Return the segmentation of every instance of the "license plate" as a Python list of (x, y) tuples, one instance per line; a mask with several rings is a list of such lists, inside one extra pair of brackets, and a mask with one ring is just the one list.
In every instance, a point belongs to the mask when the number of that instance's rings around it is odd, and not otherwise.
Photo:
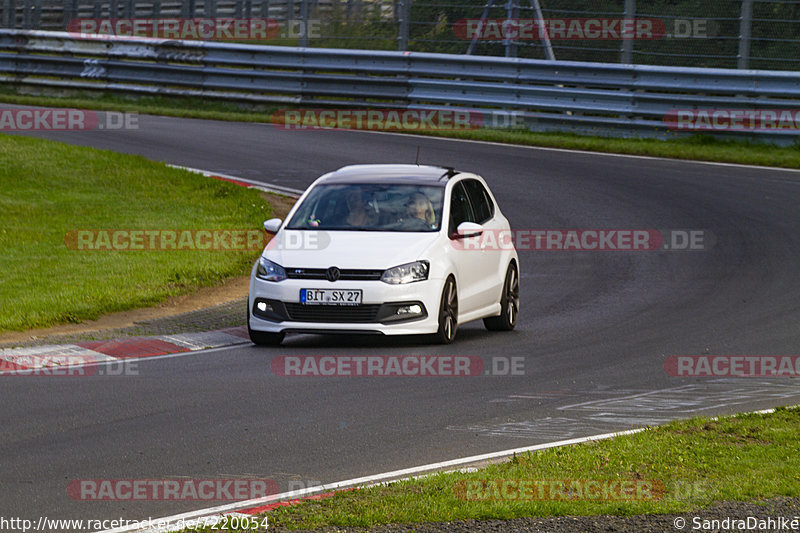
[(362, 290), (330, 289), (300, 289), (300, 303), (308, 305), (360, 305), (362, 301)]

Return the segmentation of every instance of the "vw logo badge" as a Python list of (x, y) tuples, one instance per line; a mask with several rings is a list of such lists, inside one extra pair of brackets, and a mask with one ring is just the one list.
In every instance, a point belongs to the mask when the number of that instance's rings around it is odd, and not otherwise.
[(326, 274), (328, 281), (334, 282), (338, 280), (339, 279), (341, 274), (339, 269), (337, 267), (333, 266), (329, 268), (328, 267)]

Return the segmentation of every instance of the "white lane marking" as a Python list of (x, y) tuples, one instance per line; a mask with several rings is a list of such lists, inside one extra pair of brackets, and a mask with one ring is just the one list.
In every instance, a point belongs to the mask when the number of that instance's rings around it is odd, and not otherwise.
[[(411, 477), (424, 473), (437, 471), (469, 464), (483, 462), (516, 454), (597, 440), (607, 439), (612, 437), (637, 433), (645, 430), (645, 428), (631, 430), (566, 440), (467, 457), (368, 476), (293, 491), (199, 510), (161, 518), (153, 521), (160, 523), (170, 523), (190, 520), (248, 508), (261, 506), (279, 501), (365, 485)], [(125, 533), (143, 531), (150, 533), (150, 530), (140, 530), (133, 526), (113, 529), (98, 533)], [(165, 528), (158, 531), (167, 531)]]
[(206, 354), (225, 350), (245, 344), (252, 344), (251, 342), (240, 338), (241, 342), (224, 346), (199, 350), (180, 352), (154, 356), (150, 356), (131, 358), (125, 358), (124, 361), (130, 361), (145, 362), (157, 360), (190, 356), (195, 356), (199, 354)]
[(171, 167), (201, 174), (205, 176), (218, 176), (224, 178), (247, 183), (258, 189), (286, 196), (299, 197), (304, 191), (292, 188), (240, 177), (211, 171), (178, 165), (168, 164)]
[(698, 164), (755, 169), (799, 173), (800, 169), (731, 163), (651, 156), (593, 151), (574, 149), (549, 147), (504, 143), (500, 142), (432, 136), (395, 132), (360, 130), (346, 130), (341, 131), (387, 135), (432, 139), (454, 142), (461, 142), (481, 144), (495, 146), (559, 152), (585, 154), (586, 155), (640, 159), (692, 164)]

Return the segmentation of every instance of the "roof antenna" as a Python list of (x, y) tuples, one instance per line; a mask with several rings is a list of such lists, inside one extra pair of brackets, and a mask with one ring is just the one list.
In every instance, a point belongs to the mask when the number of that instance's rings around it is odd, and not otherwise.
[(415, 163), (418, 167), (419, 165), (419, 160), (420, 148), (419, 144), (417, 148), (416, 159)]

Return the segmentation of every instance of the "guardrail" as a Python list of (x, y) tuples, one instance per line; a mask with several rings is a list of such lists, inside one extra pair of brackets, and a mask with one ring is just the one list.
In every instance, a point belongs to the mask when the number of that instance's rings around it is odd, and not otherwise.
[[(63, 32), (0, 30), (0, 83), (44, 89), (109, 91), (132, 94), (179, 95), (267, 104), (425, 109), (468, 109), (492, 117), (518, 117), (530, 129), (540, 131), (570, 131), (603, 135), (668, 137), (680, 134), (669, 129), (664, 117), (677, 110), (719, 109), (748, 111), (761, 110), (790, 111), (800, 124), (800, 72), (689, 68), (552, 61), (440, 54), (286, 47), (119, 37), (79, 37)], [(784, 144), (793, 142), (798, 130), (787, 127), (752, 133), (726, 131), (725, 135), (746, 135)]]

